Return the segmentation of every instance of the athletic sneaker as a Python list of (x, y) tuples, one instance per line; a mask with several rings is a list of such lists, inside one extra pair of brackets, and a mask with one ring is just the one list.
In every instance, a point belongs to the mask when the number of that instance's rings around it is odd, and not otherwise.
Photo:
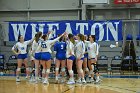
[(35, 80), (36, 85), (38, 82), (38, 80)]
[(75, 82), (78, 83), (82, 83), (81, 80), (81, 78), (80, 78)]
[(90, 81), (89, 77), (86, 77), (86, 82), (89, 83), (90, 83)]
[(16, 82), (20, 82), (20, 78), (18, 77), (16, 77)]
[(29, 79), (31, 77), (27, 75), (25, 78), (25, 79)]
[(69, 79), (67, 83), (68, 84), (75, 84), (75, 83), (74, 79)]
[(90, 80), (91, 83), (95, 81), (94, 80), (92, 77)]
[(60, 83), (64, 83), (65, 81), (66, 80), (62, 79), (61, 78)]
[(85, 79), (82, 79), (82, 83), (86, 83)]
[(43, 84), (49, 84), (48, 80), (46, 78), (43, 82)]
[(95, 83), (96, 82), (97, 83), (101, 81), (101, 79), (96, 79)]

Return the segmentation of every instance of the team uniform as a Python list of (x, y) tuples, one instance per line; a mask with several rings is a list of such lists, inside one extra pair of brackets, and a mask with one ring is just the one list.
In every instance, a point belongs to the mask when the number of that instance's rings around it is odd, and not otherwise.
[[(84, 60), (85, 46), (84, 42), (82, 41), (78, 41), (75, 47), (75, 54), (77, 59), (81, 58), (80, 59), (80, 60)], [(81, 76), (79, 75), (84, 74), (83, 71), (82, 66), (80, 67), (79, 68), (78, 64), (77, 62), (77, 67), (78, 67), (77, 70), (79, 77), (79, 79), (75, 82), (80, 83), (86, 83), (86, 82), (83, 76)]]
[(61, 38), (59, 37), (53, 40), (47, 40), (40, 43), (37, 49), (37, 51), (40, 50), (42, 51), (41, 56), (41, 60), (50, 60), (51, 58), (51, 52), (52, 54), (51, 48), (52, 44), (59, 40)]
[(95, 59), (97, 57), (95, 56), (99, 54), (99, 52), (98, 48), (99, 50), (98, 45), (95, 41), (94, 43), (88, 42), (88, 49), (87, 47), (88, 55), (88, 59), (90, 60), (91, 59)]
[(56, 59), (61, 60), (65, 60), (66, 58), (66, 45), (67, 47), (66, 42), (61, 42), (63, 41), (59, 42), (55, 42), (57, 43), (54, 45), (54, 51), (56, 51)]
[[(27, 45), (31, 43), (32, 43), (33, 39), (32, 40), (24, 41), (23, 43), (19, 42), (16, 43), (12, 48), (12, 50), (18, 49), (17, 50), (19, 54), (17, 55), (17, 59), (23, 59), (23, 60), (27, 59)], [(20, 80), (20, 79), (18, 75), (17, 74), (16, 81), (19, 82)], [(20, 72), (21, 70), (21, 68), (17, 68), (17, 71)], [(26, 67), (26, 71), (29, 71), (29, 69), (30, 68)], [(27, 75), (26, 78), (28, 77)]]
[(27, 57), (27, 45), (31, 43), (33, 40), (28, 40), (30, 41), (26, 41), (22, 43), (21, 42), (17, 42), (12, 48), (12, 50), (17, 49), (19, 52), (20, 50), (20, 52), (17, 57), (17, 59), (26, 59)]
[[(67, 42), (66, 53), (66, 57), (69, 61), (70, 60), (74, 61), (75, 59), (74, 49), (74, 45), (69, 39)], [(67, 83), (68, 84), (74, 84), (75, 82), (73, 77), (69, 78), (69, 79)], [(68, 70), (69, 74), (72, 74), (73, 76), (73, 70)], [(71, 54), (70, 55), (70, 53), (71, 53)]]
[(34, 57), (36, 60), (41, 60), (41, 49), (36, 50), (38, 49), (37, 48), (39, 45), (40, 44), (44, 41), (41, 39), (40, 38), (38, 42), (37, 43), (34, 39), (32, 46), (32, 49)]
[[(74, 48), (74, 44), (70, 41), (67, 41), (66, 54), (66, 58), (71, 60), (75, 60)], [(71, 56), (70, 54), (71, 52)]]
[[(96, 57), (99, 53), (99, 47), (97, 43), (95, 42), (91, 43), (90, 41), (88, 44), (88, 58), (89, 60), (93, 59), (97, 58)], [(98, 66), (97, 68), (97, 63), (93, 63), (92, 65), (94, 68), (93, 69), (94, 73), (98, 73), (99, 71)], [(99, 82), (100, 80), (98, 75), (96, 78), (96, 82)], [(91, 72), (90, 71), (90, 73), (91, 73)]]
[(75, 48), (75, 52), (76, 58), (82, 57), (81, 58), (82, 61), (84, 58), (85, 49), (85, 45), (83, 41), (79, 41), (76, 45)]

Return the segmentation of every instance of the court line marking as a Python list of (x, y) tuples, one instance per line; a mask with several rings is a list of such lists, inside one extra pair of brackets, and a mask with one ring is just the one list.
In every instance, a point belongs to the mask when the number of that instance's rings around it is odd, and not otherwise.
[(138, 91), (127, 89), (127, 88), (115, 87), (107, 85), (102, 85), (100, 86), (105, 86), (109, 87), (116, 88), (129, 91), (133, 92), (137, 92)]

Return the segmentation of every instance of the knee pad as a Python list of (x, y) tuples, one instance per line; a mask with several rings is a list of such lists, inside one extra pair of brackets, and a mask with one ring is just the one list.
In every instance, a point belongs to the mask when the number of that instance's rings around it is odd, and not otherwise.
[(47, 68), (46, 73), (50, 73), (50, 69), (48, 69)]
[(95, 73), (99, 72), (99, 68), (98, 70), (97, 64), (94, 64), (94, 71)]
[(63, 67), (62, 69), (61, 67), (61, 72), (65, 72), (65, 67)]
[(43, 69), (42, 72), (42, 74), (45, 74), (45, 69)]
[(72, 75), (73, 74), (73, 70), (68, 70), (69, 74)]
[(60, 68), (55, 68), (55, 71), (58, 71), (59, 69)]
[(17, 68), (17, 71), (21, 71), (21, 68)]

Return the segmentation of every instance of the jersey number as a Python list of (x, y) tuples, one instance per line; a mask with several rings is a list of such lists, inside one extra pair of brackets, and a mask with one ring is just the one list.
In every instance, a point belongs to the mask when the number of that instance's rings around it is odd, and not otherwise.
[(61, 45), (61, 49), (64, 49), (64, 47), (65, 46)]
[(42, 49), (43, 48), (47, 48), (46, 44), (41, 44)]

